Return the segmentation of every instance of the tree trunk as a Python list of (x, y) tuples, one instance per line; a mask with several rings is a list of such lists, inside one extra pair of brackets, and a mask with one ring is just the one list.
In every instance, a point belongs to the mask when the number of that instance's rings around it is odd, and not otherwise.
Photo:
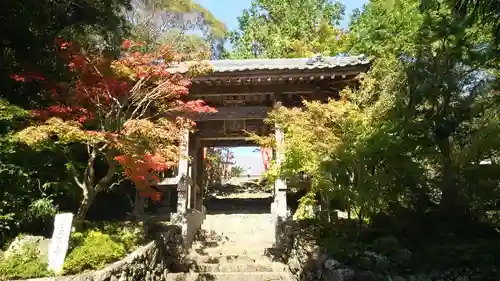
[(361, 206), (358, 212), (358, 225), (357, 236), (357, 240), (358, 242), (361, 238), (362, 231), (363, 229), (364, 211), (364, 206)]
[(91, 205), (92, 201), (91, 199), (87, 197), (87, 198), (84, 197), (81, 202), (77, 213), (75, 217), (75, 220), (80, 221), (84, 221), (86, 217), (88, 211)]
[(134, 210), (134, 214), (136, 217), (140, 217), (144, 214), (144, 210), (145, 198), (140, 196), (139, 193), (139, 191), (136, 191), (135, 197)]
[(82, 187), (83, 190), (82, 195), (82, 199), (80, 203), (80, 205), (74, 220), (75, 220), (75, 228), (78, 229), (82, 229), (83, 226), (88, 212), (95, 196), (95, 192), (91, 190), (87, 187), (86, 186)]
[(441, 172), (442, 180), (441, 178), (442, 192), (442, 197), (441, 204), (445, 210), (454, 210), (458, 203), (458, 190), (456, 186), (455, 177), (453, 166), (451, 158), (451, 146), (450, 141), (447, 137), (439, 143), (439, 147), (441, 152), (441, 166), (442, 164)]
[[(88, 149), (89, 157), (87, 161), (87, 165), (82, 181), (78, 180), (78, 174), (74, 170), (75, 175), (74, 179), (77, 184), (82, 190), (82, 200), (80, 204), (79, 209), (75, 217), (75, 227), (82, 227), (87, 215), (87, 213), (94, 199), (98, 193), (103, 191), (108, 188), (116, 170), (116, 164), (113, 159), (113, 154), (109, 151), (103, 152), (96, 148), (89, 145), (87, 148)], [(95, 172), (94, 166), (98, 152), (105, 156), (108, 166), (108, 170), (105, 176), (103, 177), (96, 183)], [(103, 150), (105, 147), (101, 147)]]

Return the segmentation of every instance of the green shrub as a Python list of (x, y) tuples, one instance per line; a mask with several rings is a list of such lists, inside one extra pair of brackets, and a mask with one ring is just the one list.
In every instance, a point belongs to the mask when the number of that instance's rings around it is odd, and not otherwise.
[(126, 255), (127, 251), (125, 245), (120, 241), (115, 241), (111, 235), (103, 233), (97, 230), (91, 230), (86, 233), (76, 233), (72, 235), (77, 241), (81, 241), (80, 245), (73, 244), (73, 249), (68, 255), (65, 261), (64, 268), (65, 273), (69, 273), (72, 274), (81, 272), (87, 270), (94, 270), (102, 268), (106, 265), (120, 259)]
[[(142, 233), (137, 225), (123, 225), (116, 223), (107, 223), (98, 226), (96, 225), (82, 232), (75, 232), (71, 233), (67, 255), (65, 260), (64, 269), (64, 274), (75, 274), (87, 270), (101, 269), (108, 264), (119, 260), (124, 257), (127, 253), (133, 251), (139, 243), (142, 236)], [(50, 276), (51, 274), (47, 269), (47, 262), (41, 260), (39, 251), (37, 245), (27, 245), (19, 252), (6, 258), (0, 256), (0, 281), (4, 279), (23, 279)]]
[(376, 239), (373, 243), (373, 249), (378, 253), (380, 253), (386, 255), (396, 252), (400, 247), (397, 238), (396, 238), (392, 236), (383, 236), (385, 237), (380, 237)]
[(87, 231), (79, 232), (72, 232), (70, 240), (68, 254), (65, 261), (64, 270), (66, 274), (73, 274), (88, 270), (93, 270), (102, 268), (111, 263), (121, 259), (128, 253), (135, 249), (143, 236), (139, 226), (135, 225), (125, 225), (117, 223), (90, 224), (89, 222)]
[(43, 277), (51, 276), (53, 275), (47, 268), (47, 262), (41, 260), (39, 251), (36, 245), (26, 245), (19, 251), (13, 254), (8, 257), (0, 256), (0, 280), (19, 279), (23, 279)]
[(113, 240), (123, 244), (127, 252), (133, 251), (137, 246), (140, 242), (143, 237), (143, 233), (140, 227), (136, 225), (122, 225), (115, 223), (111, 224), (106, 224), (100, 228), (105, 233), (109, 234)]
[(83, 244), (83, 243), (85, 239), (87, 233), (88, 235), (88, 232), (72, 232), (70, 235), (70, 237), (68, 245), (68, 249), (67, 254), (71, 253), (75, 248)]

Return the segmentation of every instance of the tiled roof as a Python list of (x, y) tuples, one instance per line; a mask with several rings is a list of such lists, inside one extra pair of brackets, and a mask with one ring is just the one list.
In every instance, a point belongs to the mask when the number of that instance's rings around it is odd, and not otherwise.
[[(366, 56), (362, 55), (360, 56), (343, 56), (329, 57), (315, 56), (311, 58), (272, 59), (255, 59), (233, 60), (217, 60), (211, 61), (214, 73), (224, 73), (248, 71), (259, 70), (310, 70), (329, 69), (350, 66), (370, 65), (370, 61)], [(190, 63), (191, 62), (185, 62), (171, 65), (168, 71), (175, 73), (187, 73)]]

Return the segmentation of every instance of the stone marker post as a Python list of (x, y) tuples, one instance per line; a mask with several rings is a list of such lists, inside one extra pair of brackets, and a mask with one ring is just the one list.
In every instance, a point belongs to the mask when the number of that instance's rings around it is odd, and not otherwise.
[(58, 273), (62, 270), (65, 258), (68, 248), (69, 239), (72, 228), (73, 213), (62, 213), (55, 216), (54, 229), (52, 237), (50, 242), (48, 256), (48, 268), (56, 273)]

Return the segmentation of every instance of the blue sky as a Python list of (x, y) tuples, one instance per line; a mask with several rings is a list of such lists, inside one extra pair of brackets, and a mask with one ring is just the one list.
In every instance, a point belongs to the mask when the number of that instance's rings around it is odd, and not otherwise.
[[(227, 25), (229, 29), (235, 29), (238, 27), (237, 18), (241, 14), (243, 10), (250, 7), (251, 0), (196, 0), (197, 4), (198, 3), (213, 13), (215, 17), (222, 21)], [(341, 27), (346, 28), (348, 23), (348, 17), (353, 9), (357, 8), (361, 8), (364, 4), (368, 2), (367, 0), (347, 0), (345, 1), (341, 1), (346, 7), (346, 17), (341, 24)]]
[[(225, 23), (230, 30), (237, 29), (238, 26), (237, 17), (241, 15), (243, 10), (250, 7), (251, 0), (197, 0), (195, 1), (207, 9), (217, 18)], [(252, 174), (260, 174), (264, 169), (260, 152), (254, 152), (256, 147), (243, 147), (231, 149), (235, 156), (235, 160), (236, 164), (242, 167), (246, 170), (250, 169)], [(346, 6), (346, 16), (341, 23), (341, 28), (347, 28), (349, 16), (350, 16), (353, 9), (360, 8), (369, 1), (365, 0), (346, 0), (341, 2)]]

